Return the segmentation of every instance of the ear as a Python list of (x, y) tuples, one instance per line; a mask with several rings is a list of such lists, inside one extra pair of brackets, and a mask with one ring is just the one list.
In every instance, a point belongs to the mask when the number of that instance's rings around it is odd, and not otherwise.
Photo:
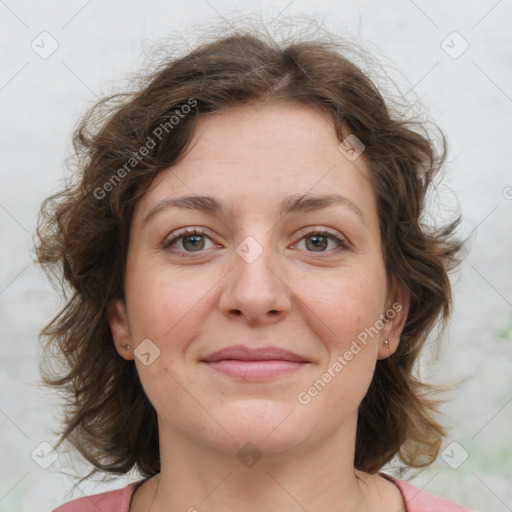
[[(410, 295), (402, 285), (394, 285), (392, 292), (389, 296), (386, 309), (383, 313), (385, 318), (383, 319), (384, 325), (381, 331), (380, 335), (378, 351), (378, 359), (383, 359), (393, 354), (397, 349), (400, 341), (400, 337), (406, 322), (410, 304)], [(387, 344), (384, 342), (387, 340)]]
[(117, 299), (111, 303), (108, 310), (108, 318), (111, 332), (115, 347), (120, 356), (127, 360), (134, 360), (133, 345), (128, 320), (127, 310), (125, 302), (121, 299)]

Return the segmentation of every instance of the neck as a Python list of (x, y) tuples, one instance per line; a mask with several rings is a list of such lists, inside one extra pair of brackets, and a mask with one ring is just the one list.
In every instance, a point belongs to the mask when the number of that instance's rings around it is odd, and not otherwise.
[(355, 438), (355, 424), (332, 437), (329, 443), (304, 445), (282, 452), (263, 453), (258, 461), (259, 450), (246, 447), (246, 451), (237, 455), (200, 445), (198, 441), (165, 429), (165, 424), (160, 429), (161, 470), (151, 504), (151, 512), (197, 511), (202, 512), (227, 512), (243, 510), (247, 512), (279, 512), (283, 510), (317, 512), (328, 510), (339, 512), (362, 512), (370, 509), (368, 503), (368, 486), (364, 474), (353, 469)]

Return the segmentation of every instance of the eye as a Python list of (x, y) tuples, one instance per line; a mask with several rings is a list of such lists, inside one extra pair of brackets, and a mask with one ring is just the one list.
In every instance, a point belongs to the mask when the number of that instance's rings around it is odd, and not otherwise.
[[(184, 228), (172, 234), (171, 237), (164, 242), (163, 248), (173, 252), (182, 253), (180, 256), (184, 253), (197, 253), (214, 246), (213, 242), (210, 237), (209, 238), (201, 228)], [(209, 248), (205, 246), (208, 239), (212, 244)]]
[[(337, 253), (348, 248), (348, 243), (346, 239), (337, 235), (326, 228), (322, 228), (318, 229), (315, 229), (305, 233), (301, 232), (303, 238), (299, 241), (298, 245), (304, 242), (305, 251), (312, 252), (323, 253), (327, 252), (331, 253), (333, 252)], [(332, 247), (333, 243), (335, 247)], [(331, 247), (329, 250), (329, 244)]]
[[(163, 249), (176, 253), (180, 256), (184, 256), (188, 254), (205, 252), (204, 250), (217, 246), (202, 228), (192, 227), (194, 228), (184, 228), (172, 233), (168, 239), (163, 243)], [(303, 230), (301, 232), (302, 238), (297, 245), (304, 243), (304, 248), (300, 247), (298, 248), (308, 252), (325, 253), (336, 253), (348, 249), (349, 245), (345, 238), (340, 236), (326, 228), (317, 228), (309, 231)], [(208, 248), (207, 244), (208, 240), (211, 244)], [(328, 247), (334, 245), (334, 247)]]

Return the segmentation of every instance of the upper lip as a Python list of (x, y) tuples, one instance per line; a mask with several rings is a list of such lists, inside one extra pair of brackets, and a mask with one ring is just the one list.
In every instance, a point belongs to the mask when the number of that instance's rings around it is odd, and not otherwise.
[(249, 361), (280, 360), (296, 362), (309, 362), (307, 359), (297, 354), (287, 350), (272, 346), (252, 349), (241, 345), (237, 345), (218, 350), (204, 357), (201, 361), (210, 362), (214, 362), (228, 359)]

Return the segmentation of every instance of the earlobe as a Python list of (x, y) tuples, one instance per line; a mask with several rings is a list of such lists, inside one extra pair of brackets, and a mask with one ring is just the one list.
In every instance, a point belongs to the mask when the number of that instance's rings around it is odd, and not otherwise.
[(117, 299), (111, 303), (108, 312), (108, 318), (113, 341), (116, 349), (120, 356), (127, 360), (133, 360), (134, 358), (132, 347), (131, 333), (129, 328), (127, 311), (125, 302), (121, 299)]

